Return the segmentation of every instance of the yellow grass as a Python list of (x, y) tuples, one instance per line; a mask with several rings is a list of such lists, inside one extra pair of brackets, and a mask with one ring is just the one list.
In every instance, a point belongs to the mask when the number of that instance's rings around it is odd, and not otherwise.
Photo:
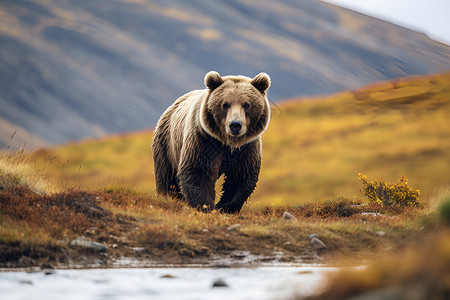
[[(421, 190), (421, 201), (427, 201), (443, 187), (449, 183), (450, 137), (450, 73), (439, 75), (409, 78), (376, 84), (357, 91), (346, 92), (317, 99), (292, 100), (278, 105), (280, 109), (274, 109), (270, 125), (263, 137), (263, 164), (257, 188), (245, 209), (257, 209), (269, 205), (298, 205), (338, 196), (363, 198), (357, 173), (361, 172), (374, 179), (379, 177), (388, 182), (395, 182), (402, 176), (408, 176), (410, 187)], [(95, 189), (106, 186), (128, 186), (140, 192), (154, 192), (155, 186), (151, 153), (152, 131), (110, 137), (99, 140), (88, 140), (33, 152), (31, 160), (45, 174), (54, 179), (63, 187), (79, 187), (85, 189)]]
[(52, 183), (44, 177), (42, 173), (37, 171), (30, 163), (21, 150), (13, 153), (5, 152), (0, 152), (0, 188), (2, 189), (14, 186), (25, 186), (37, 193), (42, 195), (45, 194), (51, 194), (60, 190)]

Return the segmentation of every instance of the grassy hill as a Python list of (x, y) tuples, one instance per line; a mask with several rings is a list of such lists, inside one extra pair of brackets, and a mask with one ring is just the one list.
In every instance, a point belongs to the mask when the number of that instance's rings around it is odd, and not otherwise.
[[(450, 73), (420, 77), (413, 77), (374, 84), (362, 89), (314, 99), (293, 99), (273, 107), (270, 125), (263, 137), (263, 164), (257, 188), (245, 209), (257, 209), (268, 205), (283, 206), (294, 206), (307, 202), (314, 202), (334, 197), (362, 198), (357, 172), (365, 173), (372, 180), (380, 178), (389, 182), (395, 182), (402, 176), (407, 176), (412, 187), (421, 190), (421, 199), (427, 201), (443, 187), (449, 184), (450, 140)], [(152, 131), (143, 131), (97, 139), (93, 139), (64, 145), (56, 148), (44, 149), (32, 153), (29, 161), (44, 174), (64, 188), (75, 187), (95, 190), (101, 187), (124, 186), (139, 191), (152, 193), (155, 186), (151, 153)]]

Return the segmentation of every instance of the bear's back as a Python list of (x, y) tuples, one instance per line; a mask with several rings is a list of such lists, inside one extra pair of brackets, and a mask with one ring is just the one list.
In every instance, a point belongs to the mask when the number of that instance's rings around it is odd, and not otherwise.
[(197, 115), (200, 110), (201, 101), (205, 95), (205, 90), (194, 90), (177, 99), (171, 107), (164, 113), (164, 117), (168, 117), (168, 140), (169, 152), (171, 155), (172, 166), (176, 168), (179, 161), (182, 147), (187, 141), (188, 135), (194, 133), (199, 125), (197, 121)]

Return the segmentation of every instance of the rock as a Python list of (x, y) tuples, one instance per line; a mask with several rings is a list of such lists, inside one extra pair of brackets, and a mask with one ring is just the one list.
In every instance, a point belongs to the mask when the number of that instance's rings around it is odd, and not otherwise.
[(231, 258), (236, 259), (243, 259), (248, 256), (244, 253), (240, 253), (238, 252), (236, 253), (232, 253), (234, 254), (230, 255)]
[(319, 239), (315, 237), (310, 240), (311, 245), (318, 250), (322, 250), (326, 248), (326, 245)]
[(52, 269), (47, 269), (43, 270), (43, 273), (46, 275), (51, 275), (55, 273), (56, 272)]
[(96, 229), (90, 228), (92, 229), (88, 229), (84, 231), (84, 234), (87, 235), (95, 235), (96, 233)]
[(81, 247), (99, 252), (106, 251), (108, 247), (100, 243), (89, 240), (86, 237), (82, 236), (78, 236), (78, 237), (71, 241), (70, 244), (72, 246), (76, 246)]
[(283, 219), (290, 220), (296, 220), (295, 216), (294, 216), (290, 213), (286, 211), (285, 213), (284, 211), (283, 218)]
[(227, 228), (227, 231), (238, 231), (241, 227), (241, 225), (239, 224), (234, 224), (230, 226)]
[(33, 285), (33, 282), (29, 280), (20, 280), (19, 283), (23, 285)]
[(213, 284), (212, 287), (228, 287), (228, 285), (221, 279), (216, 280)]
[(175, 275), (169, 274), (165, 274), (160, 277), (161, 278), (166, 278), (170, 279), (177, 278)]
[(131, 249), (135, 251), (136, 252), (140, 253), (144, 251), (146, 249), (143, 247), (132, 247)]
[(385, 232), (383, 231), (377, 231), (375, 234), (380, 237), (384, 237), (385, 236)]
[(231, 268), (231, 267), (230, 265), (222, 264), (214, 264), (216, 265), (212, 265), (211, 268), (217, 268), (221, 269), (226, 268)]
[(316, 234), (311, 234), (308, 236), (308, 240), (310, 240), (314, 238), (318, 238), (319, 236)]

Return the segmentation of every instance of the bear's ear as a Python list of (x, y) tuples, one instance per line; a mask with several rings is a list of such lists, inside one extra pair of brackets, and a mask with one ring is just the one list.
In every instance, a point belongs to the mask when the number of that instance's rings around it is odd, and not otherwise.
[(205, 86), (211, 90), (213, 90), (218, 87), (223, 83), (223, 80), (221, 76), (218, 72), (214, 71), (209, 71), (205, 76), (204, 80)]
[(271, 84), (269, 75), (263, 72), (261, 72), (252, 79), (251, 84), (256, 88), (262, 93), (263, 93), (270, 87), (270, 83)]

